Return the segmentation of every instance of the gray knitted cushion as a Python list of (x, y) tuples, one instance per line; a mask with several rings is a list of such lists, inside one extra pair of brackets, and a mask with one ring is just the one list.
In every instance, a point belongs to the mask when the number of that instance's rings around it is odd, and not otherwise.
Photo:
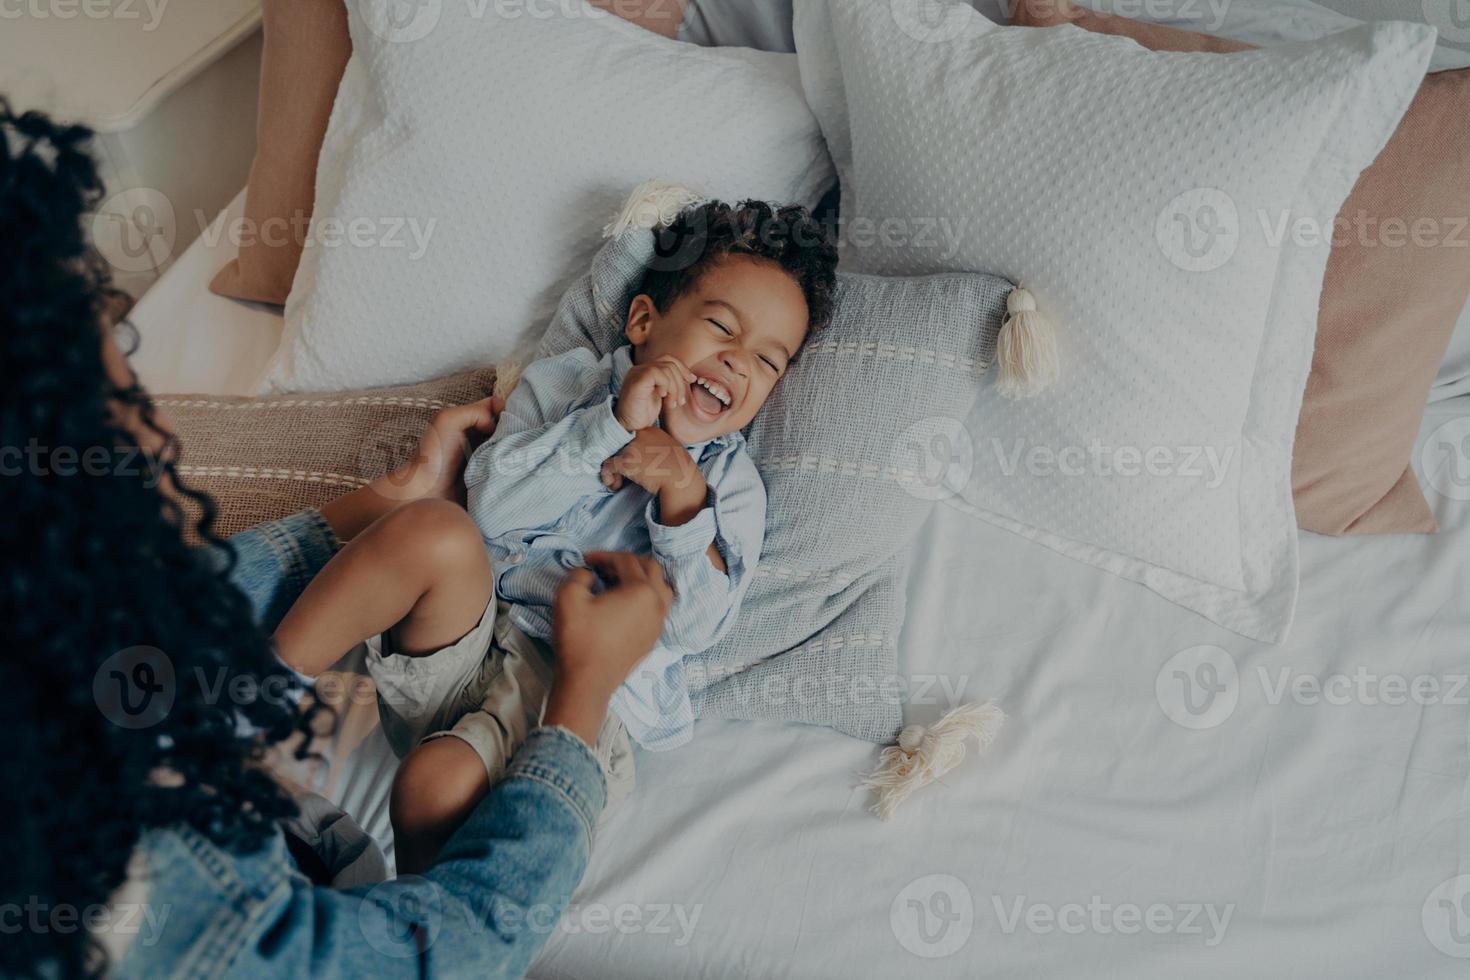
[[(689, 661), (696, 713), (706, 717), (793, 720), (830, 726), (850, 735), (878, 742), (891, 741), (902, 723), (902, 689), (897, 677), (897, 643), (905, 607), (904, 583), (909, 546), (943, 489), (947, 468), (962, 464), (969, 443), (954, 438), (991, 361), (1011, 284), (1000, 277), (956, 272), (908, 279), (839, 274), (834, 317), (827, 327), (814, 333), (747, 432), (749, 449), (769, 493), (766, 534), (758, 569), (736, 625), (718, 645)], [(634, 228), (606, 242), (588, 273), (568, 290), (538, 352), (542, 357), (585, 345), (602, 354), (621, 343), (626, 310), (654, 253), (654, 233)]]

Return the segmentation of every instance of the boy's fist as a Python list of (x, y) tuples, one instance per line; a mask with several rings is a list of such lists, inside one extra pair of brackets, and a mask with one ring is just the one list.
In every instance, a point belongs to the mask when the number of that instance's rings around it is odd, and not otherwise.
[(626, 430), (633, 432), (649, 428), (657, 423), (664, 407), (674, 408), (685, 403), (689, 395), (689, 387), (696, 377), (682, 362), (669, 354), (650, 362), (633, 366), (625, 377), (615, 409), (615, 417)]
[(703, 476), (686, 449), (661, 428), (645, 428), (637, 431), (633, 439), (615, 455), (604, 462), (601, 469), (601, 480), (610, 490), (619, 491), (626, 480), (636, 484), (653, 495), (668, 489), (686, 489), (698, 481), (701, 499), (704, 491)]

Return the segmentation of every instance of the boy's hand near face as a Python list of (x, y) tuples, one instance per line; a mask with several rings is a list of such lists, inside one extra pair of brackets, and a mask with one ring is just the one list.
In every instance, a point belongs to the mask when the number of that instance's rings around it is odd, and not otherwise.
[[(617, 454), (604, 462), (601, 472), (602, 481), (610, 490), (619, 491), (628, 481), (659, 497), (659, 516), (663, 526), (672, 527), (686, 525), (705, 507), (708, 496), (708, 486), (703, 474), (684, 446), (662, 429), (646, 428), (638, 431), (633, 439)], [(707, 551), (711, 563), (722, 572), (726, 571), (725, 563), (716, 546), (712, 542)]]
[(627, 480), (660, 498), (660, 513), (666, 525), (677, 526), (688, 522), (704, 505), (707, 494), (707, 485), (703, 475), (685, 448), (661, 428), (643, 428), (618, 454), (604, 461), (601, 472), (602, 481), (610, 490), (619, 491)]
[(695, 376), (686, 365), (673, 356), (664, 356), (644, 364), (633, 365), (625, 377), (615, 409), (616, 420), (628, 431), (635, 432), (649, 428), (657, 423), (665, 406), (672, 408), (685, 404), (689, 396), (689, 387), (695, 380)]

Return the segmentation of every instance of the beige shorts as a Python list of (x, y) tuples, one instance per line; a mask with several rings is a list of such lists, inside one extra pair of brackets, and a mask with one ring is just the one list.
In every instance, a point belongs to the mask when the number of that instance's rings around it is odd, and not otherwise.
[[(500, 779), (512, 754), (540, 722), (553, 677), (552, 648), (511, 624), (508, 603), (492, 598), (476, 627), (455, 644), (419, 657), (394, 652), (390, 633), (368, 640), (366, 666), (376, 688), (381, 721), (389, 743), (400, 759), (426, 740), (453, 735), (469, 744), (481, 758), (492, 784)], [(606, 775), (608, 810), (631, 793), (634, 775), (633, 753), (624, 725), (611, 711), (593, 749)]]

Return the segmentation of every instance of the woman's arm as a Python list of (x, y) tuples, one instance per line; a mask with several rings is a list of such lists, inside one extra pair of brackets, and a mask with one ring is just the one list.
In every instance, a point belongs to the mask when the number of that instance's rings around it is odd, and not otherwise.
[[(295, 875), (252, 921), (252, 939), (230, 966), (234, 976), (474, 976), (487, 979), (522, 977), (559, 920), (586, 867), (596, 820), (605, 802), (605, 779), (590, 746), (603, 722), (611, 694), (656, 641), (674, 596), (655, 560), (626, 554), (589, 553), (589, 568), (573, 571), (558, 593), (552, 618), (557, 674), (543, 724), (516, 752), (505, 775), (448, 842), (428, 873), (346, 891), (315, 887)], [(592, 592), (599, 576), (607, 588), (599, 594)]]

